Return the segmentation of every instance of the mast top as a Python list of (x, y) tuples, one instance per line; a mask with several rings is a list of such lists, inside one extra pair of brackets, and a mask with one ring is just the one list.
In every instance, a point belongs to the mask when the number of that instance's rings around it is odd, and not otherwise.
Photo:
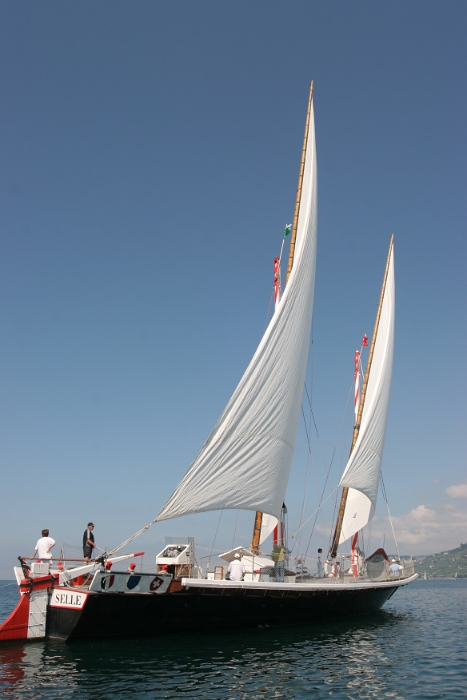
[(309, 126), (311, 109), (314, 87), (314, 81), (312, 80), (310, 84), (310, 88), (309, 97), (306, 120), (304, 137), (297, 189), (295, 208), (289, 251), (289, 256), (286, 277), (286, 284), (287, 284), (293, 265), (294, 254), (295, 250), (296, 237), (302, 189), (306, 153), (308, 138)]

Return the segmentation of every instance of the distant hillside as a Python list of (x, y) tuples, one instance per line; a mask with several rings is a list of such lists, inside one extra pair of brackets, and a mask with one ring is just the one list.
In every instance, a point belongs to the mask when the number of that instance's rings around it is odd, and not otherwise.
[(422, 575), (426, 574), (428, 578), (467, 578), (467, 543), (466, 543), (455, 549), (427, 556), (420, 556), (414, 557), (415, 567), (415, 571)]

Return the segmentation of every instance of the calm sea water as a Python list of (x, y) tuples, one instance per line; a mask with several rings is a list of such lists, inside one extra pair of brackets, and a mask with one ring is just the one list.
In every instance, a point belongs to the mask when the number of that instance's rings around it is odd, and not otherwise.
[[(380, 613), (356, 620), (310, 626), (267, 627), (237, 632), (191, 635), (162, 634), (157, 638), (73, 643), (41, 642), (0, 647), (0, 696), (6, 698), (61, 700), (98, 698), (102, 700), (181, 698), (235, 699), (308, 698), (467, 698), (466, 610), (467, 580), (418, 581), (398, 591)], [(4, 618), (17, 602), (16, 586), (0, 588), (0, 620)]]

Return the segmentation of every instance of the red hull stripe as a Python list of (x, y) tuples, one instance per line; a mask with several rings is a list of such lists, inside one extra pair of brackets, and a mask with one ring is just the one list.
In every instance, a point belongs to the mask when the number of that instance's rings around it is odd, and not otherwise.
[(58, 583), (58, 576), (54, 576), (46, 575), (48, 576), (39, 577), (32, 579), (23, 579), (20, 583), (20, 593), (27, 593), (33, 590), (35, 591), (50, 588), (54, 583)]
[(19, 639), (28, 639), (29, 603), (29, 595), (22, 595), (16, 607), (10, 615), (0, 626), (0, 641)]

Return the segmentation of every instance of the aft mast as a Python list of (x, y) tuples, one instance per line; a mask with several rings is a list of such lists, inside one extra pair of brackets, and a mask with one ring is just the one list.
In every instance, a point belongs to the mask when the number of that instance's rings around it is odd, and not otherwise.
[[(308, 139), (310, 117), (314, 85), (314, 81), (311, 81), (304, 137), (301, 160), (298, 182), (295, 209), (290, 242), (288, 263), (286, 277), (286, 284), (287, 284), (293, 265), (296, 238), (302, 190), (306, 154)], [(260, 541), (263, 516), (262, 511), (257, 511), (255, 517), (254, 527), (251, 548), (251, 552), (258, 554)]]
[[(361, 396), (357, 418), (354, 427), (352, 441), (349, 456), (352, 454), (359, 434), (366, 395), (369, 378), (378, 331), (389, 268), (393, 246), (394, 238), (394, 234), (391, 237), (384, 278), (375, 323), (371, 345), (366, 369)], [(349, 491), (349, 487), (344, 486), (342, 492), (340, 504), (333, 538), (329, 554), (330, 559), (336, 556), (342, 529), (342, 525)]]

